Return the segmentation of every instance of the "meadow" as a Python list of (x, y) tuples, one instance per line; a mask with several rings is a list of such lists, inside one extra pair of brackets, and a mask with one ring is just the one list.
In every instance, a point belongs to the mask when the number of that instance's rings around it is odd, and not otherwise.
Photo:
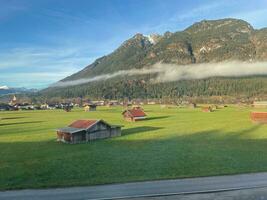
[[(68, 113), (60, 110), (0, 112), (0, 161), (0, 190), (27, 188), (66, 187), (64, 186), (91, 185), (137, 181), (204, 176), (258, 172), (267, 171), (267, 125), (252, 123), (248, 115), (253, 108), (240, 108), (235, 106), (219, 109), (211, 113), (203, 113), (200, 108), (193, 109), (187, 108), (162, 108), (158, 105), (146, 106), (144, 108), (149, 117), (146, 121), (126, 122), (121, 118), (122, 107), (98, 107), (96, 112), (85, 112), (81, 109), (75, 109)], [(78, 119), (103, 119), (109, 123), (123, 125), (121, 137), (106, 139), (83, 144), (65, 144), (56, 142), (56, 128), (63, 127)]]

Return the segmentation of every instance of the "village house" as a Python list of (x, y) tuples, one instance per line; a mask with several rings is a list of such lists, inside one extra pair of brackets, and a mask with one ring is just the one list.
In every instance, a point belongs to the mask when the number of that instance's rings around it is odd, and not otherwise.
[(253, 107), (256, 108), (267, 108), (267, 101), (254, 101), (253, 103)]
[(0, 106), (0, 111), (9, 111), (13, 110), (13, 106), (12, 106), (8, 104), (1, 103)]
[(125, 120), (128, 121), (135, 121), (142, 120), (146, 119), (147, 115), (145, 113), (142, 108), (139, 107), (139, 108), (128, 109), (123, 112), (122, 114)]
[(111, 125), (106, 122), (102, 120), (77, 120), (71, 124), (67, 127), (61, 128), (57, 130), (57, 140), (62, 142), (74, 144), (77, 143), (92, 141), (92, 140), (108, 138), (112, 137), (121, 136), (121, 126), (113, 125)]
[(120, 105), (119, 101), (115, 100), (110, 100), (107, 105), (109, 107), (116, 106)]
[(150, 105), (155, 105), (157, 103), (154, 101), (149, 101), (148, 99), (147, 104)]
[(24, 110), (34, 110), (35, 109), (34, 105), (32, 105), (28, 103), (21, 103), (23, 104), (19, 104), (15, 105), (19, 108), (17, 109)]
[(46, 103), (40, 105), (40, 109), (44, 110), (53, 109), (54, 109), (54, 108), (50, 106)]
[(104, 106), (105, 105), (105, 101), (101, 100), (97, 101), (92, 101), (92, 104), (99, 106)]
[(9, 105), (12, 106), (13, 106), (17, 104), (17, 99), (15, 95), (14, 95), (12, 99), (10, 100)]

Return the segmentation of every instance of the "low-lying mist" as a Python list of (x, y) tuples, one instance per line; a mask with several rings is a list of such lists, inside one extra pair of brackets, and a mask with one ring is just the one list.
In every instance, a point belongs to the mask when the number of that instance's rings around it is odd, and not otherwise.
[(85, 78), (71, 81), (61, 81), (54, 84), (49, 87), (62, 87), (73, 86), (92, 82), (99, 81), (104, 81), (113, 78), (123, 76), (143, 75), (150, 74), (156, 74), (156, 78), (149, 80), (153, 83), (168, 82), (183, 80), (201, 79), (213, 77), (237, 77), (257, 75), (267, 75), (267, 62), (250, 62), (230, 61), (232, 62), (212, 63), (194, 64), (186, 65), (166, 64), (162, 63), (158, 63), (154, 65), (149, 67), (145, 67), (141, 69), (123, 70), (113, 73), (105, 74), (89, 78)]

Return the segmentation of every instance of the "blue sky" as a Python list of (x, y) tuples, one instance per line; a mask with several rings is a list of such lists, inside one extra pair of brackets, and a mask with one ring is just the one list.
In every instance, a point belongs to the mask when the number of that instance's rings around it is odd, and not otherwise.
[(184, 1), (178, 0), (0, 0), (0, 85), (6, 85), (12, 87), (43, 88), (71, 74), (80, 70), (92, 62), (99, 57), (108, 54), (118, 47), (122, 42), (137, 33), (142, 33), (147, 35), (153, 33), (163, 33), (167, 31), (175, 32), (183, 29), (195, 22), (205, 19), (214, 19), (230, 17), (243, 19), (247, 21), (257, 28), (267, 27), (267, 0), (216, 0), (188, 0)]

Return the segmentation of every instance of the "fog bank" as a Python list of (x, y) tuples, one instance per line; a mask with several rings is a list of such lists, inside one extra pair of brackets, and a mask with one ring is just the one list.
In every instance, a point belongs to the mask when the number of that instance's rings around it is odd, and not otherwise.
[(113, 78), (124, 76), (142, 75), (149, 74), (156, 74), (155, 78), (150, 80), (152, 83), (169, 82), (181, 80), (204, 79), (214, 77), (237, 77), (257, 75), (267, 75), (267, 62), (246, 62), (230, 61), (232, 62), (212, 63), (194, 64), (186, 65), (166, 64), (162, 63), (158, 63), (152, 66), (143, 68), (141, 69), (123, 70), (113, 73), (105, 74), (93, 77), (80, 79), (71, 81), (61, 81), (54, 84), (49, 87), (62, 87), (73, 86), (92, 82), (99, 81), (104, 81)]

